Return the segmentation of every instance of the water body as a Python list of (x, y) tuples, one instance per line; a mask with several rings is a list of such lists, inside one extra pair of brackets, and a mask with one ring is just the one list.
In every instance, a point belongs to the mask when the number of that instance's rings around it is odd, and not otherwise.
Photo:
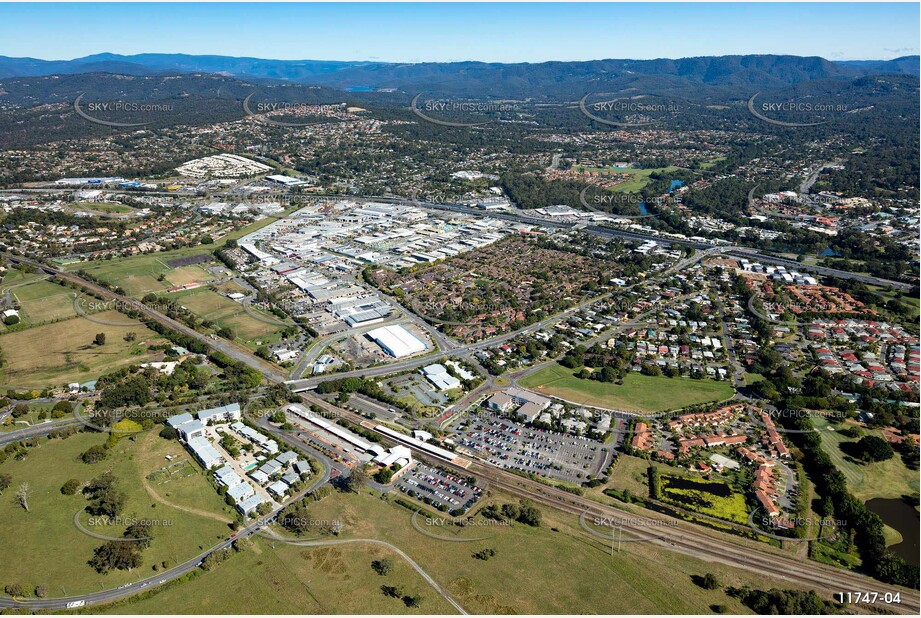
[(910, 564), (919, 566), (919, 523), (921, 519), (917, 510), (912, 506), (900, 498), (885, 499), (881, 498), (874, 498), (866, 503), (867, 508), (881, 517), (885, 524), (899, 532), (902, 536), (903, 541), (889, 547), (892, 552), (906, 560)]
[(645, 201), (642, 201), (639, 205), (639, 209), (641, 214), (644, 215), (648, 215), (648, 213)]
[(732, 495), (732, 489), (728, 484), (721, 482), (704, 482), (695, 480), (691, 478), (663, 475), (660, 477), (662, 486), (666, 489), (670, 488), (691, 490), (706, 493), (710, 493), (720, 497), (728, 497)]
[(679, 180), (675, 179), (676, 180), (672, 180), (669, 188), (669, 192), (671, 192), (680, 187), (683, 186), (683, 182)]
[(832, 250), (830, 246), (828, 246), (820, 253), (820, 257), (839, 257), (842, 255)]

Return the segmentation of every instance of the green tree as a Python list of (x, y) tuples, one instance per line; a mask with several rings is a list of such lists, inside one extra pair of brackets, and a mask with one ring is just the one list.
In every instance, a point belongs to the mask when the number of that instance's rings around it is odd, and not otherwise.
[(393, 560), (389, 559), (376, 560), (372, 561), (371, 566), (374, 571), (379, 575), (384, 576), (389, 575), (393, 568)]
[(70, 479), (62, 485), (60, 490), (62, 494), (67, 495), (75, 495), (80, 486), (80, 482), (76, 479)]

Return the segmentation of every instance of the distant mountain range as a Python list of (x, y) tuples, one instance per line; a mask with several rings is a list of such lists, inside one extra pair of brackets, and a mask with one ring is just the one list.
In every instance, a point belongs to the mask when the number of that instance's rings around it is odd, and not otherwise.
[(364, 89), (438, 93), (458, 96), (559, 98), (589, 91), (599, 92), (607, 88), (641, 88), (648, 91), (692, 92), (703, 84), (714, 90), (737, 92), (781, 88), (817, 80), (841, 81), (882, 74), (904, 74), (918, 77), (921, 72), (919, 56), (908, 56), (887, 61), (830, 61), (822, 58), (779, 55), (754, 55), (645, 60), (608, 60), (509, 64), (473, 62), (402, 64), (398, 63), (302, 60), (294, 61), (238, 57), (173, 54), (141, 54), (128, 56), (104, 53), (71, 60), (51, 61), (0, 56), (0, 78), (105, 73), (142, 76), (184, 73), (215, 74), (247, 80), (285, 81), (347, 90)]

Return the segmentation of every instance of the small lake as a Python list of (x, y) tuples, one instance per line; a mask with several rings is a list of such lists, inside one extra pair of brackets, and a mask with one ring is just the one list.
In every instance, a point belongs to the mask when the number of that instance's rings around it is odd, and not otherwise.
[(641, 214), (645, 216), (646, 215), (648, 215), (648, 213), (645, 201), (641, 201), (639, 205), (639, 209)]
[(885, 499), (881, 498), (875, 498), (865, 503), (867, 508), (881, 517), (885, 524), (899, 532), (902, 536), (902, 542), (888, 547), (893, 553), (905, 559), (908, 563), (916, 566), (919, 565), (919, 522), (921, 518), (915, 508), (900, 498)]
[(680, 187), (683, 186), (683, 182), (680, 180), (672, 180), (669, 188), (669, 192), (671, 192)]
[(683, 477), (678, 477), (667, 475), (661, 475), (661, 481), (663, 488), (669, 488), (690, 490), (708, 493), (721, 497), (728, 497), (732, 495), (732, 490), (728, 484), (721, 482), (705, 482)]

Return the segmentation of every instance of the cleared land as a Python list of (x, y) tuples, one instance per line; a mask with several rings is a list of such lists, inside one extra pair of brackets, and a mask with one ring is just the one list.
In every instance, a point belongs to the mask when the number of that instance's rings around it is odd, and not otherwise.
[[(49, 585), (49, 597), (80, 593), (121, 585), (154, 572), (153, 565), (174, 565), (188, 559), (228, 535), (230, 529), (225, 524), (158, 503), (149, 497), (143, 487), (144, 477), (171, 463), (164, 458), (167, 454), (176, 456), (172, 463), (190, 458), (178, 442), (162, 439), (154, 432), (146, 432), (133, 441), (127, 438), (120, 440), (106, 460), (96, 464), (83, 464), (78, 457), (90, 446), (105, 442), (105, 436), (93, 433), (81, 433), (62, 440), (43, 441), (40, 448), (31, 449), (22, 461), (10, 459), (0, 465), (0, 472), (12, 475), (12, 486), (0, 502), (0, 518), (4, 523), (0, 533), (0, 553), (9, 559), (4, 560), (3, 583), (20, 583), (28, 590), (39, 584)], [(64, 496), (59, 489), (71, 477), (84, 483), (109, 469), (119, 478), (118, 489), (129, 496), (122, 516), (154, 521), (154, 539), (143, 555), (143, 565), (132, 572), (116, 571), (101, 576), (87, 564), (95, 549), (104, 542), (81, 533), (73, 524), (73, 515), (88, 503), (82, 495)], [(209, 484), (200, 468), (194, 465), (195, 474), (177, 477), (155, 487), (173, 502), (229, 516), (229, 509)], [(85, 513), (80, 520), (88, 529), (107, 536), (120, 537), (127, 525), (91, 526)], [(17, 487), (24, 482), (31, 486), (30, 511), (26, 512), (12, 500)]]
[[(140, 323), (128, 325), (105, 325), (79, 316), (63, 321), (0, 335), (0, 348), (3, 352), (4, 363), (0, 373), (0, 386), (25, 387), (56, 385), (93, 380), (106, 371), (129, 364), (152, 360), (155, 356), (146, 352), (147, 345), (163, 339)], [(124, 323), (131, 322), (126, 316), (115, 311), (106, 311), (93, 315), (101, 319)], [(92, 342), (97, 332), (106, 334), (106, 343), (100, 347)], [(123, 337), (130, 332), (136, 333), (136, 342), (126, 342)]]
[(241, 304), (209, 289), (200, 289), (176, 297), (179, 302), (201, 318), (210, 320), (222, 327), (227, 327), (234, 331), (236, 337), (245, 343), (253, 343), (258, 340), (264, 343), (279, 340), (277, 334), (279, 326), (257, 319), (248, 313)]
[[(385, 502), (365, 490), (361, 496), (335, 494), (310, 507), (311, 518), (340, 520), (346, 528), (339, 538), (377, 538), (400, 547), (471, 613), (571, 614), (586, 613), (710, 613), (709, 605), (724, 604), (729, 613), (751, 613), (721, 591), (706, 591), (692, 583), (691, 576), (713, 571), (723, 584), (763, 586), (767, 583), (734, 569), (670, 553), (647, 543), (625, 543), (623, 551), (612, 556), (608, 545), (589, 536), (579, 527), (578, 518), (541, 507), (545, 521), (539, 529), (523, 525), (478, 527), (474, 536), (492, 536), (486, 541), (464, 543), (443, 541), (423, 535), (412, 527), (408, 509)], [(370, 561), (386, 555), (385, 551), (369, 547), (303, 548), (259, 539), (255, 548), (231, 558), (214, 572), (202, 574), (194, 582), (175, 586), (140, 601), (109, 607), (109, 613), (237, 612), (242, 613), (406, 613), (413, 611), (432, 613), (453, 612), (433, 589), (394, 556), (395, 572), (383, 578), (371, 572)], [(412, 610), (380, 593), (380, 585), (403, 585), (409, 594), (422, 594), (421, 608)], [(472, 554), (484, 548), (496, 549), (496, 555), (487, 561), (477, 560)], [(497, 496), (504, 501), (517, 501), (507, 496)], [(231, 602), (227, 590), (235, 591)]]
[(79, 202), (74, 204), (74, 208), (104, 213), (122, 214), (134, 212), (135, 210), (127, 205), (115, 202)]
[(577, 378), (574, 371), (554, 363), (518, 381), (521, 386), (543, 394), (557, 397), (579, 404), (604, 408), (643, 412), (677, 409), (689, 405), (731, 398), (734, 392), (730, 383), (683, 378), (670, 378), (662, 376), (648, 376), (632, 372), (626, 375), (621, 385)]

